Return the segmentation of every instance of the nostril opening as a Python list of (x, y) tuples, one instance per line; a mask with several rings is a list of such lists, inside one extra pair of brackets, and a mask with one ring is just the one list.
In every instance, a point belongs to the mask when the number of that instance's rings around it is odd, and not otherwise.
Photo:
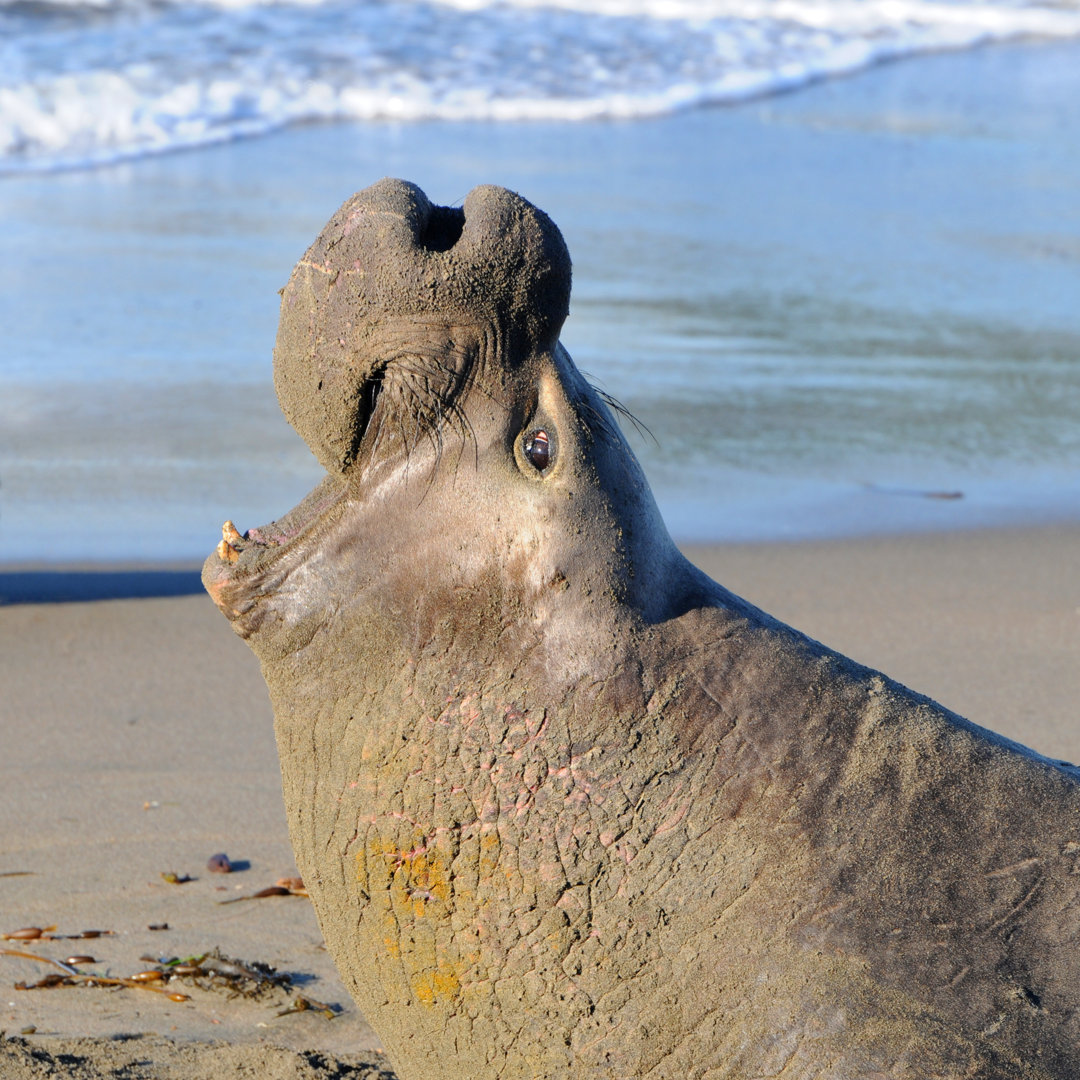
[(450, 250), (462, 235), (465, 221), (465, 214), (463, 208), (445, 207), (433, 207), (425, 228), (419, 239), (419, 245), (433, 252), (444, 252)]

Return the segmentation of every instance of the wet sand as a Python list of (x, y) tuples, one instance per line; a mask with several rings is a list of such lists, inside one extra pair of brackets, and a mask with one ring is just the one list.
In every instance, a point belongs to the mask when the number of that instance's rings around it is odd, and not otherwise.
[[(251, 1000), (188, 986), (186, 1003), (144, 990), (76, 987), (16, 991), (14, 983), (38, 981), (51, 970), (45, 963), (0, 955), (0, 1075), (13, 1080), (49, 1075), (94, 1078), (115, 1075), (191, 1080), (253, 1069), (269, 1077), (371, 1077), (390, 1070), (375, 1036), (348, 998), (325, 952), (309, 902), (300, 896), (277, 896), (223, 905), (219, 901), (249, 895), (295, 873), (282, 809), (269, 703), (255, 660), (202, 594), (183, 595), (184, 567), (145, 577), (141, 592), (129, 577), (83, 570), (0, 577), (0, 708), (5, 752), (0, 758), (0, 932), (55, 925), (62, 934), (100, 928), (114, 933), (97, 939), (0, 945), (61, 960), (74, 953), (92, 954), (99, 972), (123, 977), (151, 966), (141, 957), (189, 957), (217, 948), (232, 958), (266, 963), (293, 975), (297, 992), (338, 1011), (333, 1020), (314, 1010), (284, 1014), (295, 994)], [(806, 544), (726, 545), (689, 549), (692, 559), (729, 588), (811, 635), (983, 724), (1055, 757), (1080, 760), (1080, 530), (1074, 527), (847, 540)], [(222, 850), (242, 867), (229, 876), (206, 871), (207, 857)], [(168, 871), (195, 879), (179, 886), (161, 878)], [(118, 599), (75, 600), (109, 595), (111, 580)]]

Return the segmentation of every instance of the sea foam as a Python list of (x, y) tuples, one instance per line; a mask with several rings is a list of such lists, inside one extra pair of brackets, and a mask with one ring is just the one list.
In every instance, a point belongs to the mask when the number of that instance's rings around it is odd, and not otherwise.
[(900, 57), (1024, 37), (1056, 39), (1080, 36), (1080, 4), (880, 0), (447, 0), (440, 4), (414, 0), (295, 0), (289, 4), (264, 0), (37, 0), (33, 3), (0, 0), (0, 172), (78, 167), (257, 134), (298, 122), (336, 120), (407, 122), (432, 119), (497, 121), (630, 119), (775, 93)]

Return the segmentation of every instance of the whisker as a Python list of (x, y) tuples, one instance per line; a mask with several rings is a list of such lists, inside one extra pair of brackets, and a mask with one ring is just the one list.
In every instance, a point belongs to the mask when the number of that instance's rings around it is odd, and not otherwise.
[(650, 439), (657, 447), (660, 444), (649, 427), (621, 402), (603, 389), (591, 384), (593, 389), (605, 404), (616, 416), (629, 422), (641, 437)]

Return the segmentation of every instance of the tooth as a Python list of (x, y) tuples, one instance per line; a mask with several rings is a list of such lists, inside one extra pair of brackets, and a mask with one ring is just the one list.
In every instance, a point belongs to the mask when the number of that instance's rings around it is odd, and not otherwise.
[(216, 553), (222, 560), (233, 563), (239, 559), (239, 551), (235, 545), (242, 541), (242, 537), (231, 520), (224, 522), (222, 529), (222, 539), (217, 546)]
[(223, 560), (232, 563), (237, 561), (239, 557), (239, 552), (227, 544), (225, 540), (221, 540), (217, 546), (216, 551), (217, 555)]

